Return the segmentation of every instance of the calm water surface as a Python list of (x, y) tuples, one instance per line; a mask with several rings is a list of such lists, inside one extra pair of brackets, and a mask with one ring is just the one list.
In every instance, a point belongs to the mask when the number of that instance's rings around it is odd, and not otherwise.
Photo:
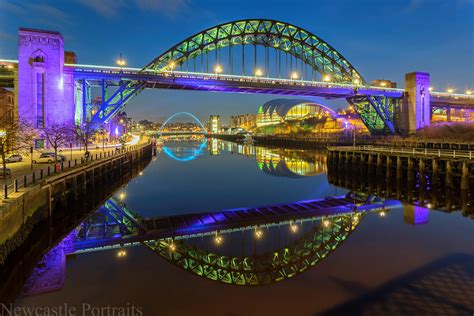
[[(170, 262), (149, 247), (142, 245), (75, 254), (67, 256), (64, 271), (55, 273), (63, 275), (64, 284), (54, 291), (18, 297), (17, 306), (53, 306), (67, 302), (72, 306), (79, 306), (83, 303), (99, 306), (139, 306), (148, 315), (312, 315), (329, 310), (336, 314), (349, 310), (356, 314), (360, 307), (375, 314), (386, 313), (460, 313), (472, 314), (474, 310), (474, 220), (457, 212), (449, 213), (406, 206), (382, 213), (372, 213), (361, 216), (353, 232), (345, 236), (311, 267), (302, 257), (302, 265), (293, 269), (302, 271), (294, 277), (271, 275), (272, 284), (257, 286), (229, 285), (192, 272)], [(326, 177), (326, 156), (322, 151), (278, 149), (245, 146), (214, 140), (184, 141), (177, 139), (167, 141), (164, 148), (142, 174), (117, 193), (129, 209), (144, 218), (214, 211), (243, 207), (250, 207), (343, 195), (348, 190), (330, 185)], [(288, 245), (292, 245), (320, 228), (321, 221), (299, 223), (297, 231), (291, 231), (287, 225), (264, 228), (260, 239), (255, 238), (254, 231), (239, 231), (222, 235), (219, 245), (211, 236), (189, 240), (189, 245), (205, 252), (234, 257), (253, 257), (276, 252)], [(332, 223), (333, 238), (338, 238), (336, 230), (340, 220), (336, 217)]]

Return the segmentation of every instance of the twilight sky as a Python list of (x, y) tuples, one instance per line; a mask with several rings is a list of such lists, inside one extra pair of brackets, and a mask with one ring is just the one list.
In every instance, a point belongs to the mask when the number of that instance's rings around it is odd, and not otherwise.
[[(436, 90), (444, 90), (449, 86), (455, 87), (460, 92), (474, 87), (474, 0), (357, 0), (270, 1), (256, 0), (81, 0), (54, 1), (0, 0), (0, 58), (17, 59), (17, 27), (27, 27), (60, 31), (65, 39), (65, 49), (75, 51), (81, 64), (113, 65), (121, 52), (131, 67), (141, 67), (181, 40), (206, 28), (229, 21), (248, 18), (268, 18), (288, 22), (313, 32), (341, 52), (367, 80), (382, 78), (396, 81), (402, 88), (405, 73), (413, 71), (430, 72), (432, 84)], [(205, 121), (209, 114), (220, 114), (224, 116), (236, 113), (254, 112), (261, 103), (276, 97), (271, 96), (156, 90), (146, 90), (127, 104), (126, 112), (139, 119), (161, 120), (177, 111), (190, 111)], [(322, 99), (321, 103), (332, 104)]]

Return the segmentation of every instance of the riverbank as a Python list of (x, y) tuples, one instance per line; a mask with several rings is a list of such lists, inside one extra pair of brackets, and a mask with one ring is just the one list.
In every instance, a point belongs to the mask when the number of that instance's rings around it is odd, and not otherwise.
[(39, 257), (79, 223), (81, 219), (99, 206), (122, 186), (135, 176), (151, 161), (152, 153), (152, 144), (145, 144), (116, 155), (96, 161), (42, 180), (11, 195), (7, 203), (3, 203), (0, 207), (0, 280), (1, 285), (0, 294), (2, 301), (11, 295), (10, 290), (15, 289), (17, 285), (11, 284), (12, 280), (18, 280), (18, 275), (13, 279), (12, 274), (21, 273), (25, 279)]

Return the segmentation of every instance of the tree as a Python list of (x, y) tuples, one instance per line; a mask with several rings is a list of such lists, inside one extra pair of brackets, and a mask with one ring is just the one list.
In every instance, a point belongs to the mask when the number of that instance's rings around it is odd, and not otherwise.
[(58, 148), (62, 147), (67, 145), (67, 141), (69, 140), (70, 130), (64, 125), (53, 123), (41, 129), (43, 132), (48, 143), (50, 147), (54, 149), (55, 157), (55, 163), (57, 163), (57, 158)]
[(28, 122), (29, 121), (19, 118), (16, 120), (9, 115), (3, 115), (0, 119), (0, 153), (2, 160), (2, 173), (5, 180), (6, 176), (6, 156), (15, 153), (17, 154), (28, 153), (33, 141), (37, 136), (34, 130)]
[(78, 124), (76, 125), (74, 130), (76, 137), (84, 146), (86, 152), (88, 152), (88, 145), (91, 139), (95, 132), (95, 131), (94, 127), (93, 129), (90, 123), (85, 123), (83, 124)]

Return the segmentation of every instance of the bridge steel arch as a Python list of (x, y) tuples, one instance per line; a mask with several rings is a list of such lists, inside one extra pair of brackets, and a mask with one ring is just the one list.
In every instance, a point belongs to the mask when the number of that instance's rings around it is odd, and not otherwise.
[[(187, 244), (185, 240), (173, 240), (168, 239), (145, 242), (145, 245), (173, 264), (198, 276), (226, 284), (249, 286), (257, 286), (277, 283), (296, 276), (315, 266), (321, 262), (346, 240), (349, 235), (356, 229), (363, 215), (354, 217), (350, 215), (343, 215), (333, 218), (330, 229), (319, 224), (299, 239), (288, 245), (276, 251), (268, 252), (258, 256), (244, 256), (240, 257), (217, 254)], [(173, 250), (170, 248), (173, 243)]]
[[(306, 30), (285, 22), (266, 19), (246, 19), (217, 25), (195, 34), (180, 42), (156, 58), (144, 67), (140, 72), (172, 70), (173, 64), (179, 65), (202, 54), (225, 47), (240, 45), (261, 45), (286, 52), (301, 60), (322, 75), (331, 75), (331, 82), (351, 84), (355, 85), (355, 97), (348, 98), (348, 102), (352, 104), (371, 133), (376, 134), (393, 134), (395, 130), (394, 123), (395, 109), (398, 105), (399, 100), (382, 96), (357, 95), (357, 87), (368, 85), (356, 69), (335, 49), (316, 35)], [(142, 91), (146, 87), (146, 82), (125, 79), (115, 93), (103, 103), (92, 119), (93, 127), (98, 128), (100, 124), (108, 122), (132, 97)]]
[(191, 36), (177, 44), (145, 66), (142, 70), (172, 70), (171, 62), (179, 65), (204, 53), (229, 46), (246, 45), (260, 45), (284, 51), (305, 62), (322, 75), (331, 74), (333, 81), (340, 83), (352, 83), (356, 82), (363, 83), (362, 77), (350, 63), (336, 50), (326, 42), (314, 34), (297, 26), (284, 22), (266, 19), (246, 19), (221, 24), (207, 29)]
[(158, 132), (159, 132), (174, 118), (178, 116), (183, 115), (190, 117), (199, 124), (205, 133), (207, 133), (207, 131), (205, 127), (202, 123), (194, 114), (187, 112), (178, 112), (176, 113), (175, 113), (166, 119), (164, 123), (162, 125)]

